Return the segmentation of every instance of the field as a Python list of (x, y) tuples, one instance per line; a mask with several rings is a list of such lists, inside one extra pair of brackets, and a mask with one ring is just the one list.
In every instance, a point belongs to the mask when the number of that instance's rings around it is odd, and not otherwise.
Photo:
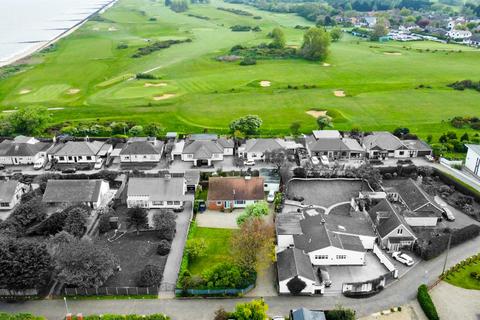
[[(214, 0), (208, 5), (191, 5), (187, 13), (175, 13), (163, 5), (163, 1), (139, 0), (122, 0), (100, 17), (83, 25), (79, 30), (59, 42), (51, 52), (36, 55), (33, 60), (34, 66), (0, 81), (0, 111), (28, 105), (41, 105), (51, 108), (64, 108), (52, 111), (52, 125), (66, 122), (87, 122), (127, 120), (140, 124), (158, 122), (166, 131), (199, 132), (207, 130), (227, 133), (229, 121), (247, 114), (257, 114), (265, 121), (260, 134), (271, 135), (288, 133), (292, 121), (300, 121), (304, 133), (316, 128), (315, 119), (305, 112), (311, 110), (327, 110), (333, 117), (335, 128), (345, 130), (354, 126), (366, 130), (393, 129), (398, 126), (406, 126), (423, 137), (432, 134), (437, 137), (445, 131), (454, 129), (448, 124), (448, 119), (456, 115), (479, 116), (480, 93), (472, 90), (456, 91), (445, 86), (455, 81), (466, 79), (478, 80), (480, 72), (480, 51), (468, 47), (428, 42), (404, 43), (373, 43), (345, 35), (340, 42), (332, 44), (331, 53), (325, 64), (297, 59), (283, 60), (260, 60), (256, 66), (239, 66), (237, 62), (219, 62), (214, 58), (228, 53), (229, 49), (236, 44), (252, 45), (270, 41), (266, 35), (276, 26), (282, 27), (287, 37), (287, 44), (294, 47), (301, 44), (303, 31), (293, 27), (312, 24), (296, 15), (264, 12), (253, 8)], [(171, 39), (192, 40), (139, 58), (131, 57), (138, 49), (154, 42)], [(259, 20), (218, 10), (218, 6), (240, 8), (263, 18)], [(236, 24), (262, 27), (262, 32), (231, 32), (229, 27)], [(159, 80), (134, 80), (136, 73), (149, 73), (157, 76)], [(271, 81), (271, 87), (261, 87), (259, 81)], [(333, 95), (336, 90), (345, 91), (345, 98)], [(209, 20), (200, 19), (187, 14), (206, 16)], [(317, 85), (312, 89), (305, 89), (302, 85)], [(124, 49), (117, 48), (120, 44), (129, 46)], [(421, 84), (430, 88), (416, 89)]]
[(189, 269), (192, 274), (202, 274), (202, 272), (212, 267), (216, 264), (228, 261), (230, 256), (229, 251), (230, 240), (233, 230), (229, 229), (209, 228), (197, 227), (191, 237), (192, 238), (201, 238), (205, 239), (207, 245), (207, 249), (204, 256), (190, 262)]

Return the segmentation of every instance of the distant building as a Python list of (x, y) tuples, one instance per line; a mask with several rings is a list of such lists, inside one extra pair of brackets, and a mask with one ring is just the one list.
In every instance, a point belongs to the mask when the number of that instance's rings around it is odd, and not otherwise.
[(39, 141), (32, 137), (18, 136), (11, 140), (5, 140), (0, 143), (0, 163), (6, 165), (30, 165), (35, 163), (39, 158), (46, 158), (47, 151), (53, 146), (52, 142), (48, 143)]
[(480, 145), (468, 144), (466, 146), (468, 149), (466, 158), (465, 163), (465, 167), (474, 174), (479, 177), (480, 177)]
[(265, 196), (264, 189), (264, 180), (260, 177), (247, 177), (210, 177), (209, 182), (208, 197), (207, 195), (208, 208), (212, 210), (230, 210), (238, 208), (244, 208), (248, 205), (264, 200)]
[(471, 37), (472, 35), (472, 33), (470, 31), (466, 30), (456, 30), (455, 29), (448, 31), (447, 34), (448, 37), (454, 39), (467, 39)]
[(14, 208), (16, 204), (20, 202), (21, 197), (24, 193), (28, 191), (27, 186), (17, 181), (13, 180), (7, 181), (0, 181), (0, 210), (9, 210)]

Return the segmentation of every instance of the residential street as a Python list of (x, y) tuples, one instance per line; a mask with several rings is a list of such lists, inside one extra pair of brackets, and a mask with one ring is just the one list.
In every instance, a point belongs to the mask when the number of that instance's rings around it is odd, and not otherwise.
[[(399, 280), (388, 287), (381, 293), (372, 297), (363, 299), (352, 299), (341, 296), (337, 297), (330, 296), (316, 297), (293, 297), (289, 296), (265, 297), (265, 301), (269, 304), (269, 315), (286, 315), (290, 309), (302, 306), (314, 309), (324, 309), (333, 308), (338, 304), (355, 309), (358, 316), (364, 316), (394, 306), (400, 306), (414, 299), (418, 285), (425, 282), (430, 284), (434, 282), (442, 271), (445, 254), (430, 261), (421, 262)], [(143, 314), (161, 312), (168, 314), (174, 319), (183, 320), (199, 319), (211, 320), (215, 311), (222, 306), (227, 310), (233, 309), (235, 304), (240, 301), (252, 299), (186, 299), (132, 300), (94, 300), (68, 301), (69, 310), (74, 313), (81, 312), (85, 314), (96, 313), (136, 313)], [(20, 303), (0, 303), (0, 310), (10, 312), (30, 312), (46, 316), (49, 319), (62, 319), (65, 313), (65, 305), (63, 300), (43, 300)], [(478, 252), (480, 247), (480, 237), (452, 249), (449, 256), (447, 267)]]

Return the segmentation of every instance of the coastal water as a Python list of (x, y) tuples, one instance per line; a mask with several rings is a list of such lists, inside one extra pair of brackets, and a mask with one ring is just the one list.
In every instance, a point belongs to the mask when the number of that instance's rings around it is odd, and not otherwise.
[(112, 0), (0, 0), (0, 66), (13, 58), (21, 56), (32, 51), (65, 32), (111, 1)]

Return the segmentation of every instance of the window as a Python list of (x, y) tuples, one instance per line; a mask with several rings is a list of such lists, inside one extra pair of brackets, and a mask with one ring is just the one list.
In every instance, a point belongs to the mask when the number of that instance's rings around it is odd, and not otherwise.
[(194, 158), (193, 157), (193, 154), (187, 154), (187, 158), (190, 159)]
[(65, 159), (65, 157), (61, 156), (59, 158), (60, 161), (64, 161)]
[(404, 229), (401, 228), (397, 229), (397, 234), (403, 234), (403, 230)]
[(68, 156), (68, 160), (73, 160), (73, 157), (72, 156)]
[(155, 206), (163, 206), (163, 201), (154, 201), (151, 203)]
[(86, 156), (86, 160), (92, 160), (92, 157), (90, 156)]
[(328, 259), (328, 255), (317, 255), (316, 254), (315, 259), (322, 260)]
[(147, 159), (147, 156), (145, 155), (144, 154), (143, 159)]
[(11, 205), (7, 202), (1, 202), (0, 205), (0, 207), (8, 207)]
[(244, 200), (235, 200), (235, 204), (240, 205), (242, 205), (246, 203), (246, 201)]
[(404, 151), (399, 151), (399, 155), (404, 155)]
[(173, 205), (173, 201), (167, 201), (167, 205)]
[(346, 259), (346, 255), (336, 255), (336, 259), (341, 260)]
[(174, 205), (179, 205), (182, 203), (179, 201), (174, 201)]
[(222, 201), (217, 201), (216, 204), (217, 206), (221, 206), (222, 205)]

